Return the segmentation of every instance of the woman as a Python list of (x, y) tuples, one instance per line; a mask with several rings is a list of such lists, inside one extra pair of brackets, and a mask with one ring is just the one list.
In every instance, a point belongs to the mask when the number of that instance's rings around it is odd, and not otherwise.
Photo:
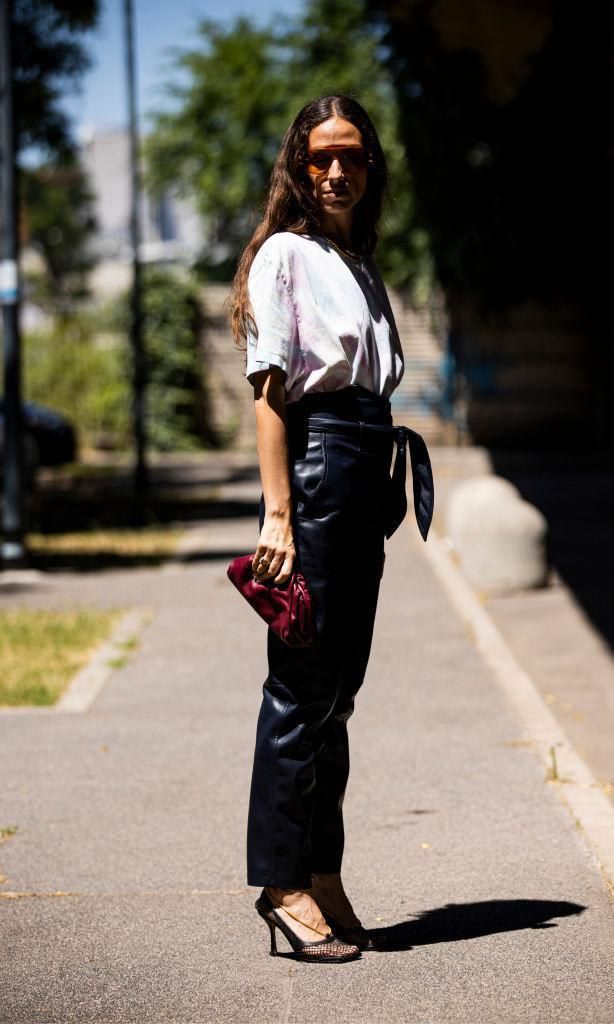
[[(404, 462), (406, 438), (410, 440), (416, 508), (425, 540), (432, 511), (432, 480), (426, 450), (419, 435), (392, 426), (389, 397), (404, 373), (403, 355), (386, 292), (372, 257), (386, 179), (386, 163), (374, 127), (361, 105), (346, 96), (327, 96), (306, 104), (288, 129), (274, 166), (263, 218), (241, 258), (234, 283), (232, 317), (235, 340), (247, 339), (246, 376), (254, 388), (257, 443), (262, 485), (259, 520), (260, 534), (252, 565), (256, 578), (284, 584), (294, 568), (302, 570), (313, 597), (318, 637), (311, 648), (287, 647), (269, 628), (267, 638), (268, 667), (257, 731), (247, 830), (248, 884), (264, 887), (255, 907), (271, 929), (271, 953), (276, 953), (275, 928), (282, 930), (301, 959), (328, 961), (355, 960), (371, 943), (344, 890), (340, 874), (344, 842), (342, 807), (349, 771), (347, 724), (367, 666), (384, 558), (384, 536), (390, 536), (405, 514)], [(392, 482), (390, 470), (395, 435), (398, 453)]]

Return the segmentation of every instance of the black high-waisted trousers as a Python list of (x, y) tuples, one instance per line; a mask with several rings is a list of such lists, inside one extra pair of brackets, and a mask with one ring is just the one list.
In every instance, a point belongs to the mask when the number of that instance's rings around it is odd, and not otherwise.
[[(361, 431), (357, 437), (310, 429), (310, 417), (324, 411), (327, 417), (391, 425), (390, 402), (356, 385), (333, 392), (308, 395), (287, 406), (287, 414), (296, 568), (302, 571), (312, 592), (318, 637), (313, 647), (289, 648), (269, 628), (267, 636), (268, 670), (257, 727), (247, 831), (248, 885), (303, 889), (311, 886), (311, 873), (340, 872), (344, 843), (342, 808), (349, 770), (347, 723), (367, 668), (384, 559), (385, 506), (393, 449), (391, 431)], [(259, 522), (261, 529), (266, 508), (261, 494)]]

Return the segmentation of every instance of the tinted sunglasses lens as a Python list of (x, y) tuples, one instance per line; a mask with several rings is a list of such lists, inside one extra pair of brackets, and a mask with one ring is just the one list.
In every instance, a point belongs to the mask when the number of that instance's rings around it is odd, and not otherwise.
[(347, 149), (338, 151), (326, 150), (309, 154), (307, 161), (307, 168), (310, 173), (320, 173), (329, 169), (333, 159), (338, 158), (343, 169), (346, 173), (350, 173), (365, 170), (368, 165), (368, 160), (366, 152), (361, 149)]
[(348, 172), (365, 170), (367, 166), (367, 156), (365, 150), (346, 150), (339, 154), (341, 164), (344, 170)]
[(331, 154), (327, 152), (318, 153), (310, 154), (307, 160), (307, 168), (310, 173), (319, 173), (328, 169), (331, 163), (333, 158)]

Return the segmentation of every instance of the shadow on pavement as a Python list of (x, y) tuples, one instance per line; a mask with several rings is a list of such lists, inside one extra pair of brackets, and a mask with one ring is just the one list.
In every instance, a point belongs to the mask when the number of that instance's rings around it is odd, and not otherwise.
[(100, 504), (93, 496), (70, 503), (64, 500), (51, 504), (32, 520), (29, 529), (49, 533), (110, 528), (135, 528), (160, 524), (185, 523), (210, 519), (258, 517), (258, 501), (201, 499), (195, 497), (181, 501), (172, 496), (152, 492), (149, 496), (133, 504), (128, 496), (118, 496), (114, 499), (106, 495)]
[[(180, 528), (213, 520), (258, 519), (258, 501), (251, 498), (249, 485), (260, 478), (257, 465), (234, 466), (219, 456), (211, 458), (204, 452), (202, 457), (182, 460), (172, 456), (150, 468), (150, 486), (144, 495), (136, 496), (133, 487), (132, 471), (129, 466), (80, 464), (42, 473), (37, 487), (28, 502), (27, 533), (41, 534), (52, 543), (32, 548), (28, 554), (28, 567), (44, 571), (94, 572), (101, 570), (155, 567), (173, 557), (164, 550), (155, 550), (156, 545), (131, 545), (129, 535), (145, 534), (148, 529)], [(83, 545), (77, 550), (62, 550), (62, 545), (53, 545), (53, 535), (93, 533), (97, 531), (101, 534), (91, 546)], [(183, 560), (233, 558), (242, 551), (218, 551), (186, 556)], [(104, 531), (128, 531), (123, 544), (118, 544), (104, 535)], [(245, 494), (225, 494), (224, 487), (248, 484)]]
[[(29, 552), (29, 567), (46, 572), (55, 572), (68, 571), (78, 573), (84, 573), (115, 569), (120, 570), (146, 568), (154, 568), (170, 561), (179, 561), (184, 564), (196, 562), (207, 562), (216, 561), (227, 562), (236, 557), (246, 553), (243, 548), (218, 549), (211, 552), (198, 552), (179, 556), (159, 554), (133, 553), (121, 553), (101, 548), (95, 552)], [(22, 583), (3, 583), (3, 593), (26, 589)]]
[(523, 498), (537, 507), (544, 515), (548, 523), (548, 551), (550, 563), (570, 590), (594, 627), (614, 651), (614, 605), (611, 598), (612, 580), (614, 573), (614, 478), (612, 453), (539, 453), (508, 452), (490, 451), (493, 471), (511, 481), (519, 490)]
[(465, 940), (498, 933), (528, 929), (541, 929), (557, 927), (552, 918), (565, 917), (582, 913), (587, 907), (567, 901), (517, 900), (493, 900), (466, 904), (448, 904), (444, 907), (426, 911), (418, 915), (416, 919), (385, 928), (368, 931), (378, 951), (401, 951), (416, 946)]

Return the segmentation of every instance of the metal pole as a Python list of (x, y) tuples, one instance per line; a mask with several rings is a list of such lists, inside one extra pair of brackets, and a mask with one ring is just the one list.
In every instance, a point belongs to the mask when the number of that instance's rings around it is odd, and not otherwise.
[(23, 442), (21, 396), (21, 365), (19, 321), (18, 249), (16, 199), (15, 144), (13, 113), (12, 62), (11, 42), (12, 6), (11, 0), (0, 0), (0, 285), (0, 303), (2, 309), (4, 363), (4, 422), (3, 465), (4, 487), (2, 515), (3, 542), (0, 548), (0, 555), (6, 565), (16, 566), (25, 564), (23, 501)]
[(132, 0), (124, 0), (125, 40), (131, 184), (130, 229), (132, 254), (133, 278), (131, 300), (131, 341), (133, 356), (133, 429), (136, 460), (135, 465), (134, 486), (137, 494), (145, 492), (148, 486), (148, 476), (145, 455), (146, 442), (145, 413), (146, 366), (142, 334), (141, 269), (139, 254), (139, 245), (141, 236), (140, 213), (140, 182), (137, 119), (136, 82), (133, 9)]

